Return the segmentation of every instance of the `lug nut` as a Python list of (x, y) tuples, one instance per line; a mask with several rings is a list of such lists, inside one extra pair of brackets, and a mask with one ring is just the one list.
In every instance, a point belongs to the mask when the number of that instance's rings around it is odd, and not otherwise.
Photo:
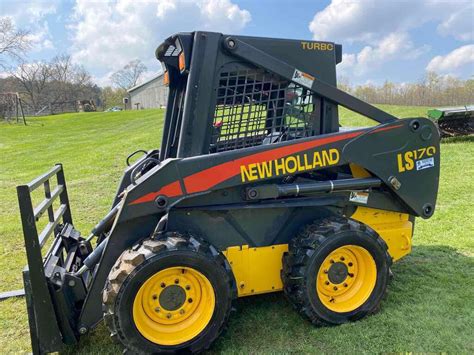
[(344, 257), (340, 257), (340, 260), (343, 261), (346, 259)]
[(328, 272), (328, 270), (324, 270), (324, 273), (327, 274)]
[(160, 288), (165, 288), (166, 286), (166, 285), (163, 281), (160, 286), (162, 287)]
[(328, 281), (326, 281), (325, 284), (328, 285), (331, 283)]
[(180, 313), (182, 316), (185, 312), (185, 310), (183, 309), (182, 310), (181, 308)]
[(349, 275), (351, 278), (355, 276), (354, 275), (353, 273), (349, 273)]
[(348, 264), (349, 267), (352, 267), (353, 265), (352, 261), (351, 263), (350, 261)]
[(179, 284), (179, 279), (175, 279), (174, 283), (177, 284)]
[(192, 303), (193, 301), (192, 297), (191, 299), (190, 297), (188, 300), (188, 303)]
[(334, 262), (334, 260), (331, 259), (330, 262), (332, 265)]
[(157, 299), (157, 295), (155, 294), (152, 295), (153, 300), (156, 300)]
[(160, 308), (158, 307), (156, 307), (155, 310), (155, 312), (160, 312)]
[(170, 319), (172, 315), (170, 314), (172, 313), (169, 313), (165, 316), (169, 319)]
[(191, 288), (188, 284), (185, 288), (185, 289), (189, 291)]
[(343, 287), (348, 287), (348, 284), (346, 283), (342, 284), (345, 286)]
[(339, 289), (335, 286), (333, 287), (334, 291), (337, 291)]

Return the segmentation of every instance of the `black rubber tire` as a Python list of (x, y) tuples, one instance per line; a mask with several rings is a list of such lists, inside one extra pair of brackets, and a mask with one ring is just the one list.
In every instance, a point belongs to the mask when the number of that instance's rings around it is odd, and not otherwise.
[[(340, 217), (332, 217), (328, 219), (316, 221), (306, 226), (289, 244), (289, 252), (284, 254), (282, 276), (285, 294), (296, 310), (314, 324), (319, 326), (336, 325), (360, 319), (379, 310), (380, 303), (385, 294), (389, 280), (390, 268), (392, 261), (387, 251), (388, 247), (381, 237), (370, 227), (351, 219)], [(326, 307), (319, 299), (316, 288), (316, 278), (320, 267), (324, 260), (331, 252), (344, 245), (356, 245), (365, 248), (373, 256), (377, 269), (377, 274), (375, 286), (369, 298), (359, 307), (353, 311), (342, 313), (335, 312)]]
[[(153, 353), (200, 352), (207, 349), (225, 328), (229, 317), (233, 300), (236, 296), (235, 281), (230, 266), (225, 257), (212, 246), (202, 240), (170, 232), (166, 238), (158, 240), (148, 239), (126, 251), (120, 256), (110, 273), (103, 292), (103, 302), (104, 320), (111, 333), (111, 337), (120, 342), (130, 353)], [(143, 337), (134, 324), (132, 313), (132, 305), (139, 288), (145, 280), (159, 271), (173, 266), (184, 266), (191, 267), (202, 273), (210, 281), (215, 293), (215, 309), (210, 321), (204, 330), (196, 337), (184, 343), (173, 346), (167, 346), (156, 344)]]

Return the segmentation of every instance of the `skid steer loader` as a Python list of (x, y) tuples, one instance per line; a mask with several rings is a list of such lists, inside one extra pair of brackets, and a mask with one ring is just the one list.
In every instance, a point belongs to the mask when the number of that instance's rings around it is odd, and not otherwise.
[[(74, 227), (63, 168), (60, 164), (28, 184), (17, 187), (28, 263), (23, 273), (33, 353), (55, 352), (67, 344), (74, 344), (104, 319), (112, 337), (132, 352), (147, 353), (188, 351), (197, 352), (207, 349), (222, 332), (228, 320), (234, 298), (283, 291), (296, 310), (315, 325), (335, 325), (357, 320), (378, 310), (388, 284), (391, 264), (410, 252), (415, 217), (430, 218), (435, 210), (440, 162), (438, 129), (426, 118), (399, 119), (336, 88), (336, 64), (341, 61), (342, 47), (335, 43), (225, 35), (206, 31), (172, 35), (155, 51), (165, 70), (163, 79), (170, 87), (160, 150), (143, 151), (129, 160), (108, 214), (84, 238)], [(377, 121), (378, 126), (347, 130), (339, 126), (338, 105)], [(45, 199), (34, 207), (31, 192), (44, 186)], [(44, 214), (49, 218), (43, 230), (35, 223)]]

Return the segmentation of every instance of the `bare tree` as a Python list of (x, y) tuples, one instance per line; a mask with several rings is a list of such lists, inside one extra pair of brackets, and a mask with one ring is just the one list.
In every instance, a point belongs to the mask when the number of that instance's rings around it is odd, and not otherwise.
[(13, 60), (22, 61), (26, 53), (31, 47), (31, 41), (29, 37), (29, 32), (24, 30), (15, 28), (15, 27), (10, 17), (0, 17), (0, 67), (5, 68), (5, 62), (6, 56)]
[(63, 54), (57, 56), (53, 58), (50, 65), (51, 67), (51, 71), (52, 79), (61, 82), (67, 82), (71, 81), (71, 78), (73, 74), (73, 65), (72, 60), (70, 55)]
[(69, 55), (58, 55), (49, 62), (41, 62), (25, 63), (21, 64), (15, 69), (10, 70), (11, 77), (15, 79), (18, 88), (17, 90), (24, 93), (26, 102), (33, 113), (46, 110), (45, 112), (61, 112), (76, 108), (77, 100), (84, 100), (99, 99), (100, 90), (92, 81), (90, 74), (81, 66), (73, 63)]
[(53, 58), (50, 63), (51, 72), (52, 80), (64, 83), (69, 83), (77, 85), (86, 85), (91, 84), (91, 76), (85, 69), (82, 65), (78, 65), (73, 63), (71, 56), (66, 54), (61, 54)]
[(84, 88), (90, 88), (93, 84), (90, 74), (81, 66), (73, 63), (70, 55), (58, 55), (50, 62), (50, 80), (49, 101), (52, 103), (63, 102), (80, 99), (85, 95)]
[(147, 69), (147, 68), (139, 59), (131, 61), (120, 70), (112, 74), (110, 78), (113, 84), (125, 90), (129, 89), (134, 86), (137, 85), (138, 81), (142, 75)]
[(35, 111), (39, 109), (40, 105), (44, 104), (42, 98), (46, 90), (51, 73), (50, 67), (47, 63), (38, 62), (34, 63), (25, 63), (21, 64), (14, 70), (10, 70), (10, 75), (14, 77), (22, 87), (22, 91), (26, 93), (29, 102)]

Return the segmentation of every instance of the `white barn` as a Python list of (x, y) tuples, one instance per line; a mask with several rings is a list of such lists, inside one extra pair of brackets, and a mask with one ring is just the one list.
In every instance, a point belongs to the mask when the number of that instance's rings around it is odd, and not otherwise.
[(133, 87), (128, 90), (129, 97), (129, 101), (128, 108), (133, 109), (139, 109), (162, 108), (166, 106), (168, 95), (168, 88), (163, 83), (163, 74), (159, 74), (159, 75), (144, 83), (137, 85)]

